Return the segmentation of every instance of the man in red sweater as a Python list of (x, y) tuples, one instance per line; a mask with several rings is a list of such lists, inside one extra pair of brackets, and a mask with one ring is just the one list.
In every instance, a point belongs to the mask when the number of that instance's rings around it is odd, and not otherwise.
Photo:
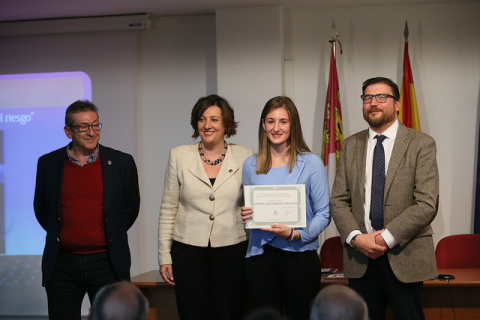
[(42, 156), (38, 161), (34, 205), (36, 218), (46, 232), (46, 242), (42, 262), (42, 284), (47, 290), (49, 319), (81, 319), (81, 305), (86, 292), (91, 303), (97, 291), (105, 285), (122, 280), (130, 280), (130, 255), (127, 232), (138, 216), (140, 200), (136, 165), (131, 155), (98, 144), (102, 125), (99, 120), (97, 107), (92, 102), (79, 100), (70, 105), (66, 111), (64, 132), (72, 141), (67, 146)]

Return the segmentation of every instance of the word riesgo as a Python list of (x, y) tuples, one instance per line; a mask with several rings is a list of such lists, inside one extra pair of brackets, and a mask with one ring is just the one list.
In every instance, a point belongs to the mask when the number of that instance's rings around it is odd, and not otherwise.
[(10, 122), (15, 123), (13, 122), (18, 122), (22, 125), (26, 124), (26, 123), (31, 121), (32, 119), (33, 112), (30, 114), (14, 115), (10, 113), (9, 114), (4, 116), (4, 114), (2, 113), (0, 113), (0, 122), (4, 122), (6, 123)]

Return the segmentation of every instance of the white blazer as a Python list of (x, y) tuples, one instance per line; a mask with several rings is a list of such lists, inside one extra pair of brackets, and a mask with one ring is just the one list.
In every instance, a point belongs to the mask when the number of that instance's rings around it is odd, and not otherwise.
[(159, 265), (172, 264), (170, 252), (173, 239), (188, 245), (207, 247), (210, 240), (211, 247), (219, 247), (233, 245), (246, 240), (247, 236), (241, 217), (241, 208), (244, 204), (242, 180), (242, 167), (244, 160), (253, 154), (252, 150), (244, 147), (228, 143), (228, 150), (217, 176), (213, 188), (207, 175), (198, 152), (198, 143), (180, 146), (171, 150), (165, 175), (163, 196), (159, 218), (158, 247), (158, 253)]

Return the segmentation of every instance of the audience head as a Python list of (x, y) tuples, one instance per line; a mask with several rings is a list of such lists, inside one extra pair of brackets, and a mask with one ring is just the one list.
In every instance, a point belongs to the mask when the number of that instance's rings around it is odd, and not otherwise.
[(96, 295), (93, 302), (89, 317), (90, 320), (142, 320), (146, 319), (148, 314), (149, 304), (146, 298), (136, 286), (130, 282), (122, 281), (107, 285), (100, 289)]
[(363, 298), (352, 289), (344, 285), (329, 285), (318, 293), (313, 304), (311, 313), (310, 320), (368, 320), (368, 308)]
[(256, 309), (245, 318), (244, 320), (282, 320), (284, 319), (280, 312), (277, 310), (273, 308), (269, 307), (262, 307), (264, 308), (260, 308)]
[(199, 99), (193, 108), (191, 114), (191, 125), (195, 132), (192, 134), (192, 138), (196, 139), (199, 135), (198, 127), (198, 123), (200, 119), (208, 108), (212, 106), (218, 106), (221, 110), (223, 123), (225, 127), (225, 134), (227, 138), (235, 135), (238, 122), (235, 122), (234, 111), (226, 99), (214, 94)]

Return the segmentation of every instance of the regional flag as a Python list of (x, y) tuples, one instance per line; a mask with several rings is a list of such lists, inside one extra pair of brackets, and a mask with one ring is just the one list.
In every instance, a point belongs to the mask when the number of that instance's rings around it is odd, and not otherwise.
[(399, 121), (403, 123), (405, 126), (421, 131), (420, 122), (417, 106), (415, 91), (411, 68), (408, 50), (408, 40), (406, 40), (404, 50), (403, 74), (402, 85), (400, 95), (401, 105), (398, 117)]
[[(477, 169), (476, 190), (476, 198), (475, 202), (476, 202), (475, 206), (474, 223), (474, 234), (480, 234), (480, 161), (477, 160)], [(479, 132), (478, 155), (477, 159), (480, 159), (480, 134)]]
[(332, 188), (338, 163), (340, 148), (343, 141), (343, 129), (341, 109), (339, 88), (336, 64), (333, 45), (332, 47), (330, 65), (329, 81), (327, 91), (324, 118), (324, 123), (322, 147), (321, 157), (327, 171), (330, 189)]

